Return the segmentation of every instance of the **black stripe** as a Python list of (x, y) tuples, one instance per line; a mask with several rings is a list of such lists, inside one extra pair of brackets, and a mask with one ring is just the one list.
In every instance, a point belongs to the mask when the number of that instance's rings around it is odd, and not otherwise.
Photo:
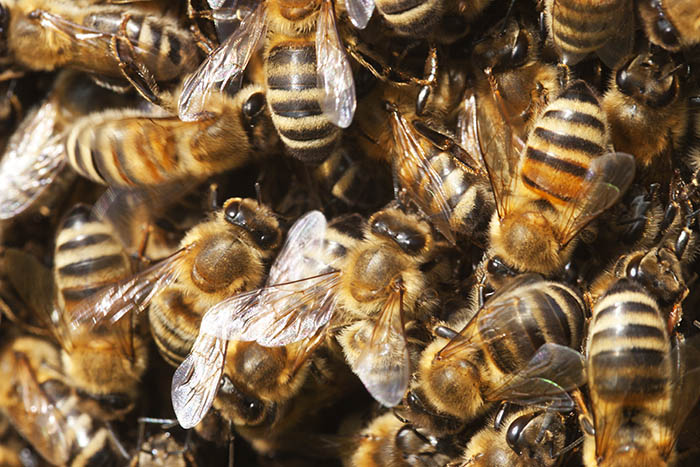
[(272, 112), (280, 116), (297, 119), (307, 117), (321, 115), (322, 111), (318, 101), (315, 99), (303, 99), (298, 98), (277, 102), (271, 102), (270, 104)]
[(396, 15), (408, 11), (421, 5), (428, 0), (394, 0), (392, 1), (384, 2), (378, 3), (377, 8), (381, 10), (382, 13), (390, 15)]
[(168, 37), (168, 43), (169, 47), (168, 56), (169, 60), (175, 65), (179, 65), (181, 62), (181, 52), (182, 46), (180, 40), (177, 35), (171, 33)]
[(152, 50), (157, 51), (155, 52), (160, 52), (160, 48), (162, 43), (163, 33), (163, 28), (160, 24), (155, 21), (148, 21), (147, 25), (149, 29), (152, 40)]
[(64, 251), (76, 249), (87, 246), (102, 243), (108, 241), (112, 238), (110, 235), (101, 233), (103, 234), (82, 235), (72, 240), (66, 242), (58, 246), (57, 251)]
[(91, 161), (97, 175), (101, 181), (106, 182), (105, 174), (109, 172), (103, 164), (103, 158), (94, 146), (96, 133), (92, 133), (92, 140), (90, 144), (90, 153)]
[(296, 44), (295, 46), (283, 45), (279, 45), (271, 49), (268, 55), (268, 67), (273, 66), (285, 66), (290, 65), (298, 67), (299, 65), (310, 64), (316, 64), (316, 59), (315, 46), (312, 42), (306, 45)]
[(664, 332), (659, 328), (642, 324), (626, 324), (609, 328), (596, 332), (592, 337), (592, 339), (600, 338), (599, 339), (623, 337), (634, 338), (653, 338), (664, 339)]
[(599, 155), (605, 152), (605, 149), (601, 146), (594, 142), (571, 134), (564, 134), (555, 132), (538, 126), (533, 133), (551, 144), (567, 149), (572, 149), (589, 154), (593, 156)]
[(319, 127), (311, 128), (303, 128), (299, 129), (278, 127), (278, 130), (282, 136), (297, 141), (309, 141), (320, 140), (329, 136), (336, 132), (338, 128), (329, 122), (326, 122)]
[[(120, 185), (140, 180), (138, 176), (129, 169), (129, 161), (123, 149), (124, 140), (121, 138), (116, 138), (112, 140), (112, 148), (119, 164), (119, 170), (116, 172), (119, 174), (123, 173), (127, 180), (116, 180), (115, 184)], [(150, 147), (145, 149), (150, 150)]]
[(591, 49), (596, 47), (603, 42), (598, 37), (590, 38), (586, 38), (578, 36), (573, 36), (560, 31), (557, 34), (557, 39), (562, 43), (568, 46), (573, 49)]
[(285, 74), (281, 73), (267, 76), (267, 86), (269, 90), (277, 90), (298, 91), (317, 88), (317, 75), (310, 73), (299, 73)]
[(82, 276), (96, 271), (110, 268), (123, 266), (123, 257), (120, 255), (106, 255), (87, 259), (69, 264), (58, 269), (58, 272), (63, 275), (72, 276)]
[(572, 198), (567, 196), (553, 193), (549, 190), (541, 186), (532, 180), (524, 174), (522, 174), (522, 179), (525, 184), (528, 185), (534, 189), (541, 191), (548, 194), (553, 197), (557, 198), (565, 202), (569, 202)]
[(607, 5), (601, 2), (601, 4), (597, 4), (594, 2), (583, 2), (567, 0), (558, 0), (559, 10), (557, 11), (573, 10), (585, 14), (590, 15), (591, 13), (596, 14), (600, 14), (603, 12), (613, 12), (619, 8), (620, 2), (611, 2)]
[(584, 81), (578, 80), (572, 83), (560, 94), (559, 98), (588, 103), (599, 106), (599, 102), (591, 90)]
[(604, 397), (623, 397), (635, 395), (650, 395), (662, 393), (666, 386), (668, 380), (664, 378), (645, 376), (630, 376), (622, 374), (618, 374), (613, 377), (605, 378), (596, 378), (595, 383), (595, 392)]
[(605, 126), (599, 119), (589, 114), (577, 111), (566, 109), (568, 110), (549, 110), (544, 113), (543, 118), (549, 118), (581, 124), (598, 130), (601, 132), (605, 132)]
[(87, 157), (83, 157), (82, 151), (82, 147), (80, 144), (80, 138), (82, 131), (79, 131), (75, 138), (73, 149), (74, 156), (73, 158), (77, 167), (75, 167), (80, 174), (87, 178), (91, 178), (88, 176), (89, 172), (88, 168), (85, 164)]
[(81, 301), (93, 295), (97, 292), (103, 289), (106, 285), (102, 284), (97, 286), (80, 288), (70, 288), (62, 289), (61, 292), (63, 296), (65, 301), (69, 301), (74, 302)]
[(594, 367), (598, 366), (602, 369), (613, 368), (617, 369), (628, 368), (634, 368), (639, 369), (642, 367), (648, 367), (655, 368), (660, 366), (664, 360), (666, 353), (659, 350), (644, 348), (633, 347), (631, 348), (600, 351), (594, 354), (591, 362)]
[(646, 295), (646, 291), (640, 284), (635, 281), (630, 280), (625, 278), (626, 279), (621, 279), (615, 282), (612, 287), (610, 287), (604, 295), (604, 297), (619, 293), (625, 293), (629, 292), (642, 293)]
[(92, 215), (90, 207), (84, 204), (80, 204), (73, 207), (63, 220), (59, 228), (61, 230), (71, 228), (77, 225), (93, 222), (94, 218)]
[(551, 155), (551, 154), (539, 150), (529, 145), (526, 152), (526, 156), (532, 159), (545, 164), (556, 170), (565, 172), (574, 176), (582, 178), (588, 173), (586, 168), (577, 164)]
[(567, 346), (571, 344), (571, 331), (564, 311), (556, 300), (547, 294), (545, 295), (546, 305), (541, 307), (541, 310), (545, 319), (545, 325), (548, 336), (548, 340), (555, 343)]
[(327, 140), (325, 144), (315, 146), (297, 147), (291, 147), (285, 144), (285, 150), (287, 154), (304, 162), (313, 163), (318, 163), (325, 159), (335, 148), (337, 141), (335, 138)]
[[(601, 34), (597, 37), (605, 37), (609, 32), (598, 29), (598, 30), (591, 29), (591, 26), (598, 27), (601, 21), (607, 18), (595, 18), (595, 16), (602, 16), (602, 12), (592, 10), (592, 8), (584, 14), (579, 15), (563, 14), (555, 15), (554, 22), (564, 27), (575, 31), (581, 35), (585, 35), (589, 36), (593, 34)], [(557, 31), (557, 37), (560, 37), (559, 31)]]
[(658, 315), (658, 310), (655, 308), (645, 303), (628, 301), (623, 302), (619, 302), (605, 308), (596, 312), (594, 316), (596, 320), (602, 319), (608, 314), (615, 314), (621, 317), (622, 316), (628, 313), (641, 313)]

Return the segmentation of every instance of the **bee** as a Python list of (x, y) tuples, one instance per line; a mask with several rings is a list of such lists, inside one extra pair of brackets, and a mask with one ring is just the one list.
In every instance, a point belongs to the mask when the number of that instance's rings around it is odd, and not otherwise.
[(512, 412), (498, 424), (488, 425), (470, 439), (461, 458), (464, 463), (455, 465), (469, 466), (494, 467), (505, 465), (523, 467), (533, 466), (552, 467), (560, 464), (562, 451), (566, 448), (567, 434), (566, 420), (563, 415), (557, 412), (547, 411), (534, 407), (526, 407)]
[[(139, 439), (137, 443), (138, 448), (138, 452), (133, 456), (129, 465), (132, 467), (162, 467), (166, 466), (181, 467), (196, 467), (198, 464), (194, 454), (189, 445), (191, 442), (189, 435), (184, 442), (177, 439), (171, 432), (165, 429), (169, 426), (174, 426), (177, 422), (174, 420), (145, 418), (147, 419), (139, 419)], [(145, 435), (145, 423), (159, 423), (164, 429), (158, 432), (152, 434), (147, 437)]]
[(17, 430), (46, 461), (54, 465), (82, 466), (87, 465), (122, 465), (126, 458), (118, 439), (100, 420), (81, 410), (80, 397), (65, 384), (60, 373), (61, 359), (59, 350), (49, 342), (38, 337), (14, 337), (5, 343), (0, 354), (0, 367), (5, 376), (0, 384), (0, 408)]
[(35, 71), (52, 71), (58, 68), (67, 67), (92, 74), (97, 82), (113, 89), (119, 89), (121, 84), (132, 80), (125, 70), (133, 68), (145, 67), (151, 71), (159, 82), (175, 80), (184, 71), (194, 71), (201, 59), (195, 38), (172, 18), (149, 14), (135, 5), (77, 5), (67, 2), (58, 3), (41, 0), (9, 0), (0, 5), (0, 21), (3, 33), (1, 52), (3, 62), (12, 66)]
[(610, 137), (606, 117), (595, 94), (584, 81), (572, 81), (560, 95), (544, 108), (529, 133), (526, 146), (516, 138), (506, 141), (502, 151), (495, 149), (490, 141), (481, 142), (480, 147), (492, 186), (497, 208), (490, 225), (488, 258), (513, 271), (541, 273), (547, 275), (561, 271), (570, 258), (577, 241), (577, 234), (601, 213), (617, 201), (633, 180), (635, 167), (634, 157), (624, 153), (608, 152)]
[(0, 161), (0, 184), (5, 187), (0, 196), (0, 220), (10, 219), (36, 207), (51, 203), (60, 198), (75, 178), (74, 174), (66, 168), (61, 145), (59, 141), (62, 133), (71, 123), (80, 117), (105, 106), (117, 106), (124, 103), (123, 97), (115, 95), (93, 85), (82, 75), (76, 72), (64, 71), (58, 75), (52, 89), (46, 99), (37, 107), (29, 111), (10, 138)]
[[(189, 354), (174, 373), (172, 392), (173, 406), (179, 422), (185, 428), (194, 427), (203, 419), (213, 404), (225, 418), (237, 425), (261, 425), (266, 429), (278, 420), (278, 403), (283, 404), (298, 393), (305, 383), (311, 356), (324, 340), (322, 330), (327, 323), (334, 308), (333, 288), (337, 285), (337, 276), (326, 262), (337, 263), (347, 254), (347, 245), (356, 241), (358, 216), (340, 218), (327, 228), (323, 215), (316, 210), (299, 218), (290, 229), (286, 242), (270, 270), (267, 281), (268, 287), (236, 295), (210, 308), (202, 319), (198, 335)], [(232, 309), (244, 313), (257, 311), (255, 303), (259, 301), (264, 305), (270, 299), (272, 306), (283, 306), (287, 315), (275, 324), (259, 321), (271, 318), (261, 314), (245, 322), (259, 339), (228, 339), (241, 322), (226, 319)], [(299, 329), (301, 323), (295, 313), (320, 313), (318, 324)], [(263, 334), (268, 327), (269, 337)]]
[(401, 189), (405, 190), (409, 198), (451, 244), (456, 244), (458, 235), (463, 238), (467, 238), (476, 243), (484, 243), (489, 221), (494, 211), (495, 207), (486, 172), (482, 165), (476, 161), (450, 137), (434, 130), (418, 119), (408, 120), (400, 111), (398, 106), (388, 103), (387, 110), (390, 114), (390, 120), (395, 146), (392, 163), (394, 178)]
[(405, 466), (446, 465), (451, 458), (450, 453), (447, 446), (443, 446), (441, 441), (423, 430), (405, 424), (390, 411), (375, 418), (355, 436), (356, 440), (354, 449), (343, 464), (350, 467), (387, 466), (396, 467)]
[(628, 0), (607, 0), (603, 1), (581, 0), (545, 0), (545, 19), (551, 40), (562, 62), (566, 65), (575, 65), (594, 51), (607, 67), (614, 68), (621, 59), (631, 52), (634, 38), (634, 28), (632, 2)]
[(305, 162), (319, 162), (329, 156), (340, 141), (341, 129), (350, 126), (356, 106), (355, 87), (351, 68), (338, 34), (331, 0), (265, 0), (255, 10), (243, 19), (237, 30), (212, 52), (198, 70), (186, 79), (178, 104), (178, 113), (181, 119), (188, 121), (197, 120), (206, 108), (206, 96), (217, 86), (222, 87), (238, 81), (259, 44), (263, 42), (265, 89), (270, 115), (288, 154)]
[(181, 250), (190, 248), (183, 265), (179, 266), (183, 271), (172, 284), (162, 287), (153, 298), (148, 312), (152, 335), (162, 357), (173, 366), (179, 365), (189, 352), (198, 333), (201, 319), (205, 312), (217, 303), (237, 293), (255, 288), (263, 282), (267, 263), (278, 247), (282, 236), (281, 227), (275, 215), (266, 207), (250, 199), (233, 198), (226, 201), (221, 209), (217, 210), (211, 217), (189, 230), (180, 243)]
[(465, 423), (485, 413), (494, 401), (510, 401), (520, 404), (548, 403), (551, 409), (572, 410), (574, 404), (565, 391), (573, 389), (581, 383), (582, 357), (576, 351), (583, 337), (584, 305), (578, 294), (572, 289), (560, 283), (548, 281), (535, 274), (524, 274), (513, 279), (497, 291), (458, 333), (442, 326), (435, 328), (438, 336), (421, 354), (416, 375), (404, 403), (420, 416), (414, 421), (420, 426), (434, 425), (431, 418), (452, 420), (451, 425), (443, 424), (448, 429), (461, 428)]
[(580, 417), (584, 434), (583, 459), (585, 466), (674, 465), (676, 439), (681, 426), (699, 396), (696, 365), (697, 358), (691, 359), (692, 346), (680, 343), (672, 347), (671, 339), (655, 298), (638, 282), (623, 278), (612, 284), (595, 305), (586, 348), (587, 361), (586, 370), (592, 414), (582, 407), (583, 413)]
[(644, 0), (636, 3), (641, 23), (646, 35), (652, 43), (672, 52), (677, 52), (685, 48), (689, 48), (700, 42), (700, 36), (697, 25), (699, 19), (697, 5), (691, 0), (666, 0), (662, 2), (658, 0)]
[(67, 161), (77, 173), (95, 182), (116, 187), (151, 186), (186, 179), (200, 179), (247, 164), (259, 153), (267, 153), (277, 142), (265, 110), (265, 96), (260, 87), (252, 85), (241, 90), (233, 97), (220, 93), (212, 94), (207, 101), (207, 117), (194, 121), (182, 121), (175, 116), (165, 115), (159, 112), (132, 110), (109, 110), (88, 115), (72, 124), (62, 139)]
[(649, 50), (639, 54), (623, 62), (614, 70), (608, 91), (604, 94), (601, 103), (610, 124), (612, 143), (617, 150), (634, 154), (640, 168), (656, 167), (665, 164), (665, 172), (669, 174), (672, 155), (683, 148), (690, 121), (690, 117), (688, 105), (679, 71), (681, 67), (663, 50), (653, 50)]
[(56, 238), (53, 273), (46, 269), (32, 256), (18, 250), (8, 251), (15, 265), (23, 269), (22, 277), (10, 277), (15, 287), (29, 304), (39, 302), (39, 298), (32, 298), (32, 293), (47, 300), (36, 305), (39, 320), (47, 324), (62, 347), (62, 366), (67, 382), (84, 396), (84, 407), (104, 419), (121, 417), (132, 409), (139, 394), (140, 380), (147, 367), (148, 359), (147, 345), (138, 322), (119, 321), (107, 326), (97, 326), (78, 320), (76, 316), (87, 301), (112, 284), (131, 276), (133, 272), (131, 261), (109, 224), (98, 218), (87, 205), (78, 205), (69, 211), (60, 225)]

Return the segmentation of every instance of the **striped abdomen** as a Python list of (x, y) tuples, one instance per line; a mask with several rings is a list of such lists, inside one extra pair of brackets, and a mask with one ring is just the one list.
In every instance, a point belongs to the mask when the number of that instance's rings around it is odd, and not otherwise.
[(248, 139), (236, 132), (234, 125), (240, 125), (240, 119), (225, 112), (213, 118), (195, 122), (183, 122), (175, 117), (155, 117), (145, 113), (114, 111), (107, 111), (100, 114), (87, 116), (77, 121), (68, 132), (64, 140), (68, 161), (74, 170), (83, 176), (98, 183), (114, 186), (129, 186), (156, 185), (187, 177), (202, 178), (244, 164), (250, 155)]
[(601, 418), (608, 416), (614, 419), (622, 417), (618, 422), (625, 424), (625, 417), (632, 418), (641, 411), (661, 418), (668, 409), (671, 395), (671, 360), (669, 356), (671, 347), (665, 321), (662, 317), (655, 299), (637, 282), (622, 278), (614, 283), (599, 300), (594, 308), (587, 347), (588, 380), (597, 425)]
[(583, 304), (577, 293), (572, 289), (560, 283), (545, 281), (538, 281), (532, 284), (524, 285), (516, 292), (519, 299), (516, 306), (509, 308), (507, 317), (502, 313), (494, 313), (493, 317), (478, 320), (478, 333), (485, 342), (483, 347), (494, 368), (494, 374), (502, 373), (510, 374), (524, 367), (543, 344), (552, 343), (568, 346), (577, 349), (581, 342), (584, 324)]
[(434, 25), (438, 23), (441, 18), (443, 10), (443, 2), (440, 0), (376, 0), (376, 6), (386, 22), (389, 23), (390, 27), (400, 35), (410, 35), (423, 36), (431, 33)]
[[(120, 29), (127, 16), (126, 34), (133, 47), (134, 59), (144, 66), (160, 81), (172, 80), (192, 71), (199, 65), (201, 58), (194, 36), (174, 22), (154, 15), (148, 15), (131, 10), (128, 12), (121, 8), (95, 6), (93, 11), (82, 18), (81, 24), (87, 28), (105, 33), (104, 40), (105, 56), (111, 56), (110, 36), (120, 34)], [(84, 47), (78, 40), (75, 44), (77, 50), (73, 57), (74, 64), (88, 71), (95, 71), (96, 64), (105, 58), (84, 53)], [(108, 69), (99, 71), (116, 76), (120, 76), (119, 68), (107, 61), (111, 65), (112, 73), (108, 73)]]
[(123, 246), (115, 236), (110, 225), (96, 218), (88, 206), (78, 205), (69, 212), (59, 229), (56, 241), (54, 264), (54, 271), (59, 303), (64, 312), (70, 315), (72, 307), (91, 296), (104, 287), (129, 276), (132, 271), (129, 257), (124, 251)]
[(555, 206), (564, 206), (581, 193), (584, 188), (584, 178), (593, 159), (607, 152), (609, 141), (609, 132), (606, 118), (597, 98), (585, 82), (576, 80), (564, 90), (561, 95), (547, 106), (537, 120), (535, 126), (529, 134), (527, 148), (521, 164), (520, 174), (523, 185), (537, 197), (546, 199)]
[(620, 16), (625, 13), (624, 5), (626, 0), (550, 0), (549, 14), (551, 23), (551, 31), (556, 45), (559, 49), (566, 63), (575, 64), (581, 57), (602, 47), (617, 31), (623, 18)]
[(317, 86), (315, 43), (311, 37), (303, 40), (283, 40), (272, 44), (269, 48), (265, 65), (265, 71), (267, 91), (267, 100), (274, 124), (289, 154), (305, 162), (318, 162), (329, 156), (335, 148), (340, 138), (341, 130), (337, 127), (323, 114), (320, 103), (325, 92)]

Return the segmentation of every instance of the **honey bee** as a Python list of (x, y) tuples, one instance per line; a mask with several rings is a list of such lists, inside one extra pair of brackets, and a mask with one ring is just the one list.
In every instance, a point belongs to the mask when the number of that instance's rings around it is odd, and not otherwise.
[(671, 52), (677, 52), (682, 49), (691, 47), (700, 41), (697, 24), (699, 19), (697, 5), (691, 0), (666, 0), (662, 2), (658, 0), (644, 0), (636, 3), (643, 29), (651, 42)]
[(10, 138), (0, 161), (0, 184), (5, 187), (0, 195), (0, 220), (9, 219), (44, 203), (55, 202), (75, 178), (74, 174), (65, 167), (65, 160), (59, 139), (65, 128), (78, 118), (103, 106), (116, 106), (121, 104), (124, 99), (95, 86), (78, 73), (65, 71), (59, 74), (49, 95), (43, 103), (29, 112)]
[(602, 1), (580, 0), (545, 0), (545, 18), (552, 42), (563, 63), (567, 65), (575, 65), (590, 53), (595, 52), (602, 61), (610, 68), (614, 68), (621, 59), (631, 52), (634, 38), (634, 18), (631, 0), (608, 0)]
[(2, 62), (25, 69), (40, 71), (51, 71), (61, 67), (67, 67), (93, 74), (97, 82), (117, 90), (121, 83), (132, 80), (126, 69), (144, 67), (152, 71), (158, 81), (170, 81), (179, 77), (182, 72), (194, 70), (201, 60), (195, 38), (172, 18), (149, 14), (136, 5), (78, 5), (66, 2), (57, 3), (40, 0), (9, 0), (0, 5), (0, 22), (3, 31), (2, 52)]
[[(97, 326), (77, 320), (76, 315), (88, 300), (113, 283), (132, 275), (131, 261), (108, 223), (97, 218), (87, 205), (76, 205), (63, 219), (56, 237), (53, 276), (33, 257), (18, 250), (7, 251), (15, 265), (23, 269), (22, 276), (10, 279), (28, 303), (38, 303), (42, 297), (46, 301), (37, 305), (38, 320), (47, 324), (62, 347), (62, 366), (67, 382), (84, 396), (83, 406), (104, 419), (120, 417), (132, 409), (139, 394), (139, 383), (148, 363), (147, 345), (137, 322), (120, 321), (107, 326)], [(32, 298), (33, 293), (41, 298)]]
[(353, 451), (344, 462), (344, 466), (353, 467), (386, 466), (394, 467), (407, 466), (429, 466), (446, 465), (451, 458), (448, 447), (442, 445), (440, 440), (421, 429), (405, 424), (390, 411), (377, 417), (356, 435), (356, 445)]
[(573, 402), (566, 392), (582, 384), (582, 376), (575, 373), (583, 367), (582, 356), (576, 352), (583, 336), (584, 316), (584, 305), (574, 290), (562, 284), (545, 280), (534, 274), (519, 275), (499, 289), (467, 323), (459, 333), (438, 327), (439, 335), (422, 353), (415, 378), (404, 404), (419, 416), (414, 422), (419, 426), (433, 425), (431, 418), (453, 419), (452, 426), (458, 429), (487, 410), (492, 402), (504, 400), (526, 405), (537, 404), (558, 410), (573, 410)]
[(139, 419), (139, 431), (138, 452), (133, 456), (129, 465), (132, 467), (163, 467), (167, 466), (180, 467), (196, 467), (198, 464), (194, 454), (189, 446), (190, 442), (189, 436), (185, 439), (184, 443), (177, 439), (171, 432), (164, 429), (147, 437), (145, 435), (145, 423), (159, 423), (165, 428), (168, 426), (174, 426), (177, 422), (174, 420), (160, 419)]
[(566, 421), (560, 413), (529, 407), (525, 407), (510, 414), (498, 425), (488, 425), (470, 439), (461, 458), (462, 463), (454, 462), (450, 465), (469, 466), (494, 467), (505, 465), (521, 467), (535, 466), (552, 467), (561, 464), (561, 452), (565, 449), (567, 436)]
[(390, 119), (395, 145), (393, 160), (393, 173), (398, 186), (406, 191), (410, 200), (415, 203), (423, 214), (450, 243), (455, 244), (458, 236), (483, 243), (489, 220), (495, 209), (485, 169), (476, 161), (450, 137), (431, 129), (419, 120), (407, 120), (396, 105), (388, 104), (387, 109), (390, 113)]
[(623, 62), (614, 70), (609, 89), (600, 101), (610, 124), (612, 143), (617, 150), (634, 154), (639, 168), (657, 167), (663, 162), (666, 173), (670, 173), (671, 155), (683, 148), (690, 121), (689, 108), (680, 77), (678, 72), (680, 68), (666, 51), (650, 49)]
[(587, 359), (586, 370), (592, 413), (588, 414), (584, 407), (581, 418), (584, 435), (583, 459), (585, 466), (674, 465), (676, 438), (685, 419), (698, 398), (697, 357), (692, 354), (692, 346), (680, 343), (672, 347), (665, 321), (653, 296), (640, 283), (624, 278), (613, 283), (595, 305), (586, 349)]
[(0, 367), (5, 376), (0, 384), (0, 408), (18, 431), (46, 461), (54, 465), (82, 466), (87, 465), (122, 465), (127, 457), (117, 438), (100, 420), (81, 410), (80, 397), (65, 384), (60, 373), (61, 357), (58, 349), (48, 342), (38, 337), (14, 337), (5, 343), (0, 354)]
[(338, 144), (341, 134), (340, 129), (350, 126), (356, 106), (355, 87), (351, 68), (336, 28), (334, 11), (330, 0), (299, 1), (295, 0), (268, 0), (261, 3), (241, 23), (238, 28), (218, 48), (214, 50), (196, 72), (186, 79), (183, 90), (179, 97), (178, 114), (185, 121), (197, 120), (206, 108), (205, 101), (212, 89), (238, 82), (259, 44), (263, 39), (264, 71), (267, 101), (272, 120), (288, 153), (304, 162), (319, 162), (328, 156)]
[(68, 162), (77, 173), (95, 182), (117, 187), (149, 186), (187, 179), (203, 179), (211, 175), (244, 165), (259, 153), (267, 153), (277, 142), (265, 110), (265, 96), (259, 86), (251, 85), (241, 90), (233, 97), (218, 93), (207, 96), (207, 117), (194, 121), (182, 121), (176, 117), (157, 112), (133, 110), (112, 110), (91, 114), (75, 122), (67, 131), (62, 140)]
[[(605, 115), (595, 94), (582, 80), (569, 83), (559, 96), (545, 107), (530, 131), (526, 146), (516, 138), (506, 141), (502, 152), (498, 147), (499, 142), (481, 141), (480, 148), (492, 186), (497, 210), (490, 224), (488, 257), (512, 270), (535, 272), (547, 275), (560, 271), (569, 260), (577, 241), (577, 234), (601, 213), (617, 201), (633, 180), (635, 165), (633, 156), (623, 153), (608, 152), (609, 130)], [(475, 122), (477, 133), (480, 122)]]

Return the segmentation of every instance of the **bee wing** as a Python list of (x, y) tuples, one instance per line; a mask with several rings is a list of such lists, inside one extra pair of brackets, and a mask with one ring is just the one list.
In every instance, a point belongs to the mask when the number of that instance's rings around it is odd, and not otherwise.
[(576, 190), (577, 196), (569, 202), (562, 218), (565, 219), (558, 234), (560, 245), (565, 245), (583, 228), (605, 210), (617, 202), (627, 189), (633, 180), (635, 172), (635, 160), (633, 156), (625, 153), (618, 152), (616, 153), (609, 153), (594, 159), (587, 170), (581, 185), (580, 189)]
[[(505, 284), (494, 293), (484, 305), (472, 318), (457, 335), (448, 342), (439, 352), (440, 358), (450, 358), (463, 352), (470, 347), (476, 346), (481, 347), (480, 343), (472, 341), (478, 329), (504, 329), (508, 321), (515, 318), (513, 311), (521, 301), (519, 294), (523, 287), (543, 280), (542, 276), (532, 273), (519, 275)], [(492, 332), (488, 339), (502, 339), (507, 334)]]
[(351, 21), (354, 26), (359, 29), (364, 29), (367, 25), (373, 13), (375, 6), (375, 0), (346, 0), (346, 8)]
[(257, 8), (242, 20), (238, 28), (218, 47), (211, 53), (194, 73), (187, 77), (178, 100), (178, 115), (182, 121), (192, 121), (200, 119), (206, 111), (206, 101), (214, 86), (222, 93), (230, 82), (242, 78), (242, 74), (256, 49), (261, 39), (265, 35), (267, 11), (265, 7), (265, 2), (260, 2)]
[(489, 98), (479, 99), (474, 95), (474, 105), (477, 111), (472, 114), (471, 131), (479, 148), (478, 152), (481, 156), (492, 187), (498, 214), (501, 219), (509, 212), (509, 199), (515, 191), (518, 180), (517, 174), (521, 155), (526, 145), (507, 120), (508, 112), (502, 99), (496, 89)]
[(169, 257), (133, 276), (124, 279), (104, 289), (77, 305), (72, 318), (70, 325), (73, 330), (79, 330), (84, 326), (92, 327), (107, 326), (116, 323), (130, 313), (139, 313), (145, 310), (152, 299), (166, 287), (175, 281), (186, 260), (192, 245), (181, 249)]
[(174, 410), (178, 421), (183, 428), (188, 429), (194, 427), (204, 418), (212, 404), (218, 390), (220, 381), (223, 371), (227, 346), (225, 341), (212, 336), (200, 333), (195, 341), (189, 355), (174, 372), (171, 389), (171, 397)]
[(477, 132), (477, 121), (478, 115), (476, 105), (476, 98), (472, 90), (468, 90), (463, 99), (458, 111), (456, 136), (457, 142), (464, 150), (470, 161), (463, 161), (474, 170), (481, 174), (486, 175), (486, 170), (482, 163), (483, 158)]
[(338, 127), (347, 128), (352, 122), (356, 106), (356, 99), (354, 81), (351, 67), (343, 46), (337, 31), (334, 13), (331, 0), (323, 0), (317, 23), (316, 44), (317, 85), (324, 90), (321, 107), (325, 115)]
[(329, 321), (335, 308), (336, 300), (335, 292), (339, 282), (339, 272), (329, 268), (328, 264), (314, 258), (324, 247), (324, 237), (326, 226), (325, 216), (317, 211), (312, 211), (298, 220), (291, 228), (284, 246), (271, 269), (267, 285), (263, 288), (237, 295), (216, 305), (204, 314), (199, 332), (229, 340), (255, 341), (264, 346), (276, 346), (285, 345), (312, 336)]
[(48, 100), (23, 121), (9, 140), (3, 156), (0, 160), (0, 184), (3, 188), (0, 192), (0, 220), (12, 218), (29, 208), (35, 200), (45, 192), (66, 168), (65, 148), (57, 136), (47, 140), (47, 136), (54, 134), (56, 121), (59, 110), (55, 102)]
[(616, 23), (615, 33), (596, 53), (603, 63), (611, 69), (614, 69), (621, 60), (633, 52), (634, 42), (634, 19), (633, 2), (623, 2), (624, 13), (616, 16), (610, 15)]
[(400, 403), (408, 387), (410, 375), (410, 361), (404, 329), (402, 303), (403, 290), (394, 290), (389, 296), (380, 313), (377, 317), (368, 340), (362, 345), (357, 359), (353, 362), (352, 369), (362, 382), (373, 397), (384, 406), (391, 407)]
[[(14, 380), (14, 387), (22, 401), (21, 407), (12, 407), (7, 413), (15, 426), (22, 427), (23, 436), (32, 442), (33, 446), (46, 460), (55, 465), (64, 465), (70, 460), (71, 444), (66, 435), (72, 431), (66, 419), (40, 385), (26, 355), (20, 352), (14, 352), (14, 367), (11, 372), (6, 375)], [(14, 420), (13, 413), (17, 410), (22, 410), (29, 414), (31, 423), (26, 422), (27, 414)]]
[(428, 216), (435, 227), (451, 244), (455, 244), (456, 240), (450, 224), (452, 210), (441, 177), (432, 165), (420, 142), (421, 138), (429, 144), (433, 144), (419, 133), (412, 124), (405, 119), (398, 110), (394, 110), (390, 120), (393, 134), (397, 149), (393, 164), (394, 175), (400, 186), (408, 192), (411, 198), (424, 213), (431, 213), (437, 211), (435, 214)]
[(580, 353), (569, 347), (552, 343), (546, 343), (541, 346), (525, 367), (509, 377), (502, 385), (486, 395), (487, 400), (498, 401), (504, 400), (525, 405), (540, 405), (545, 408), (563, 411), (571, 411), (576, 406), (567, 392), (585, 384), (585, 359)]

